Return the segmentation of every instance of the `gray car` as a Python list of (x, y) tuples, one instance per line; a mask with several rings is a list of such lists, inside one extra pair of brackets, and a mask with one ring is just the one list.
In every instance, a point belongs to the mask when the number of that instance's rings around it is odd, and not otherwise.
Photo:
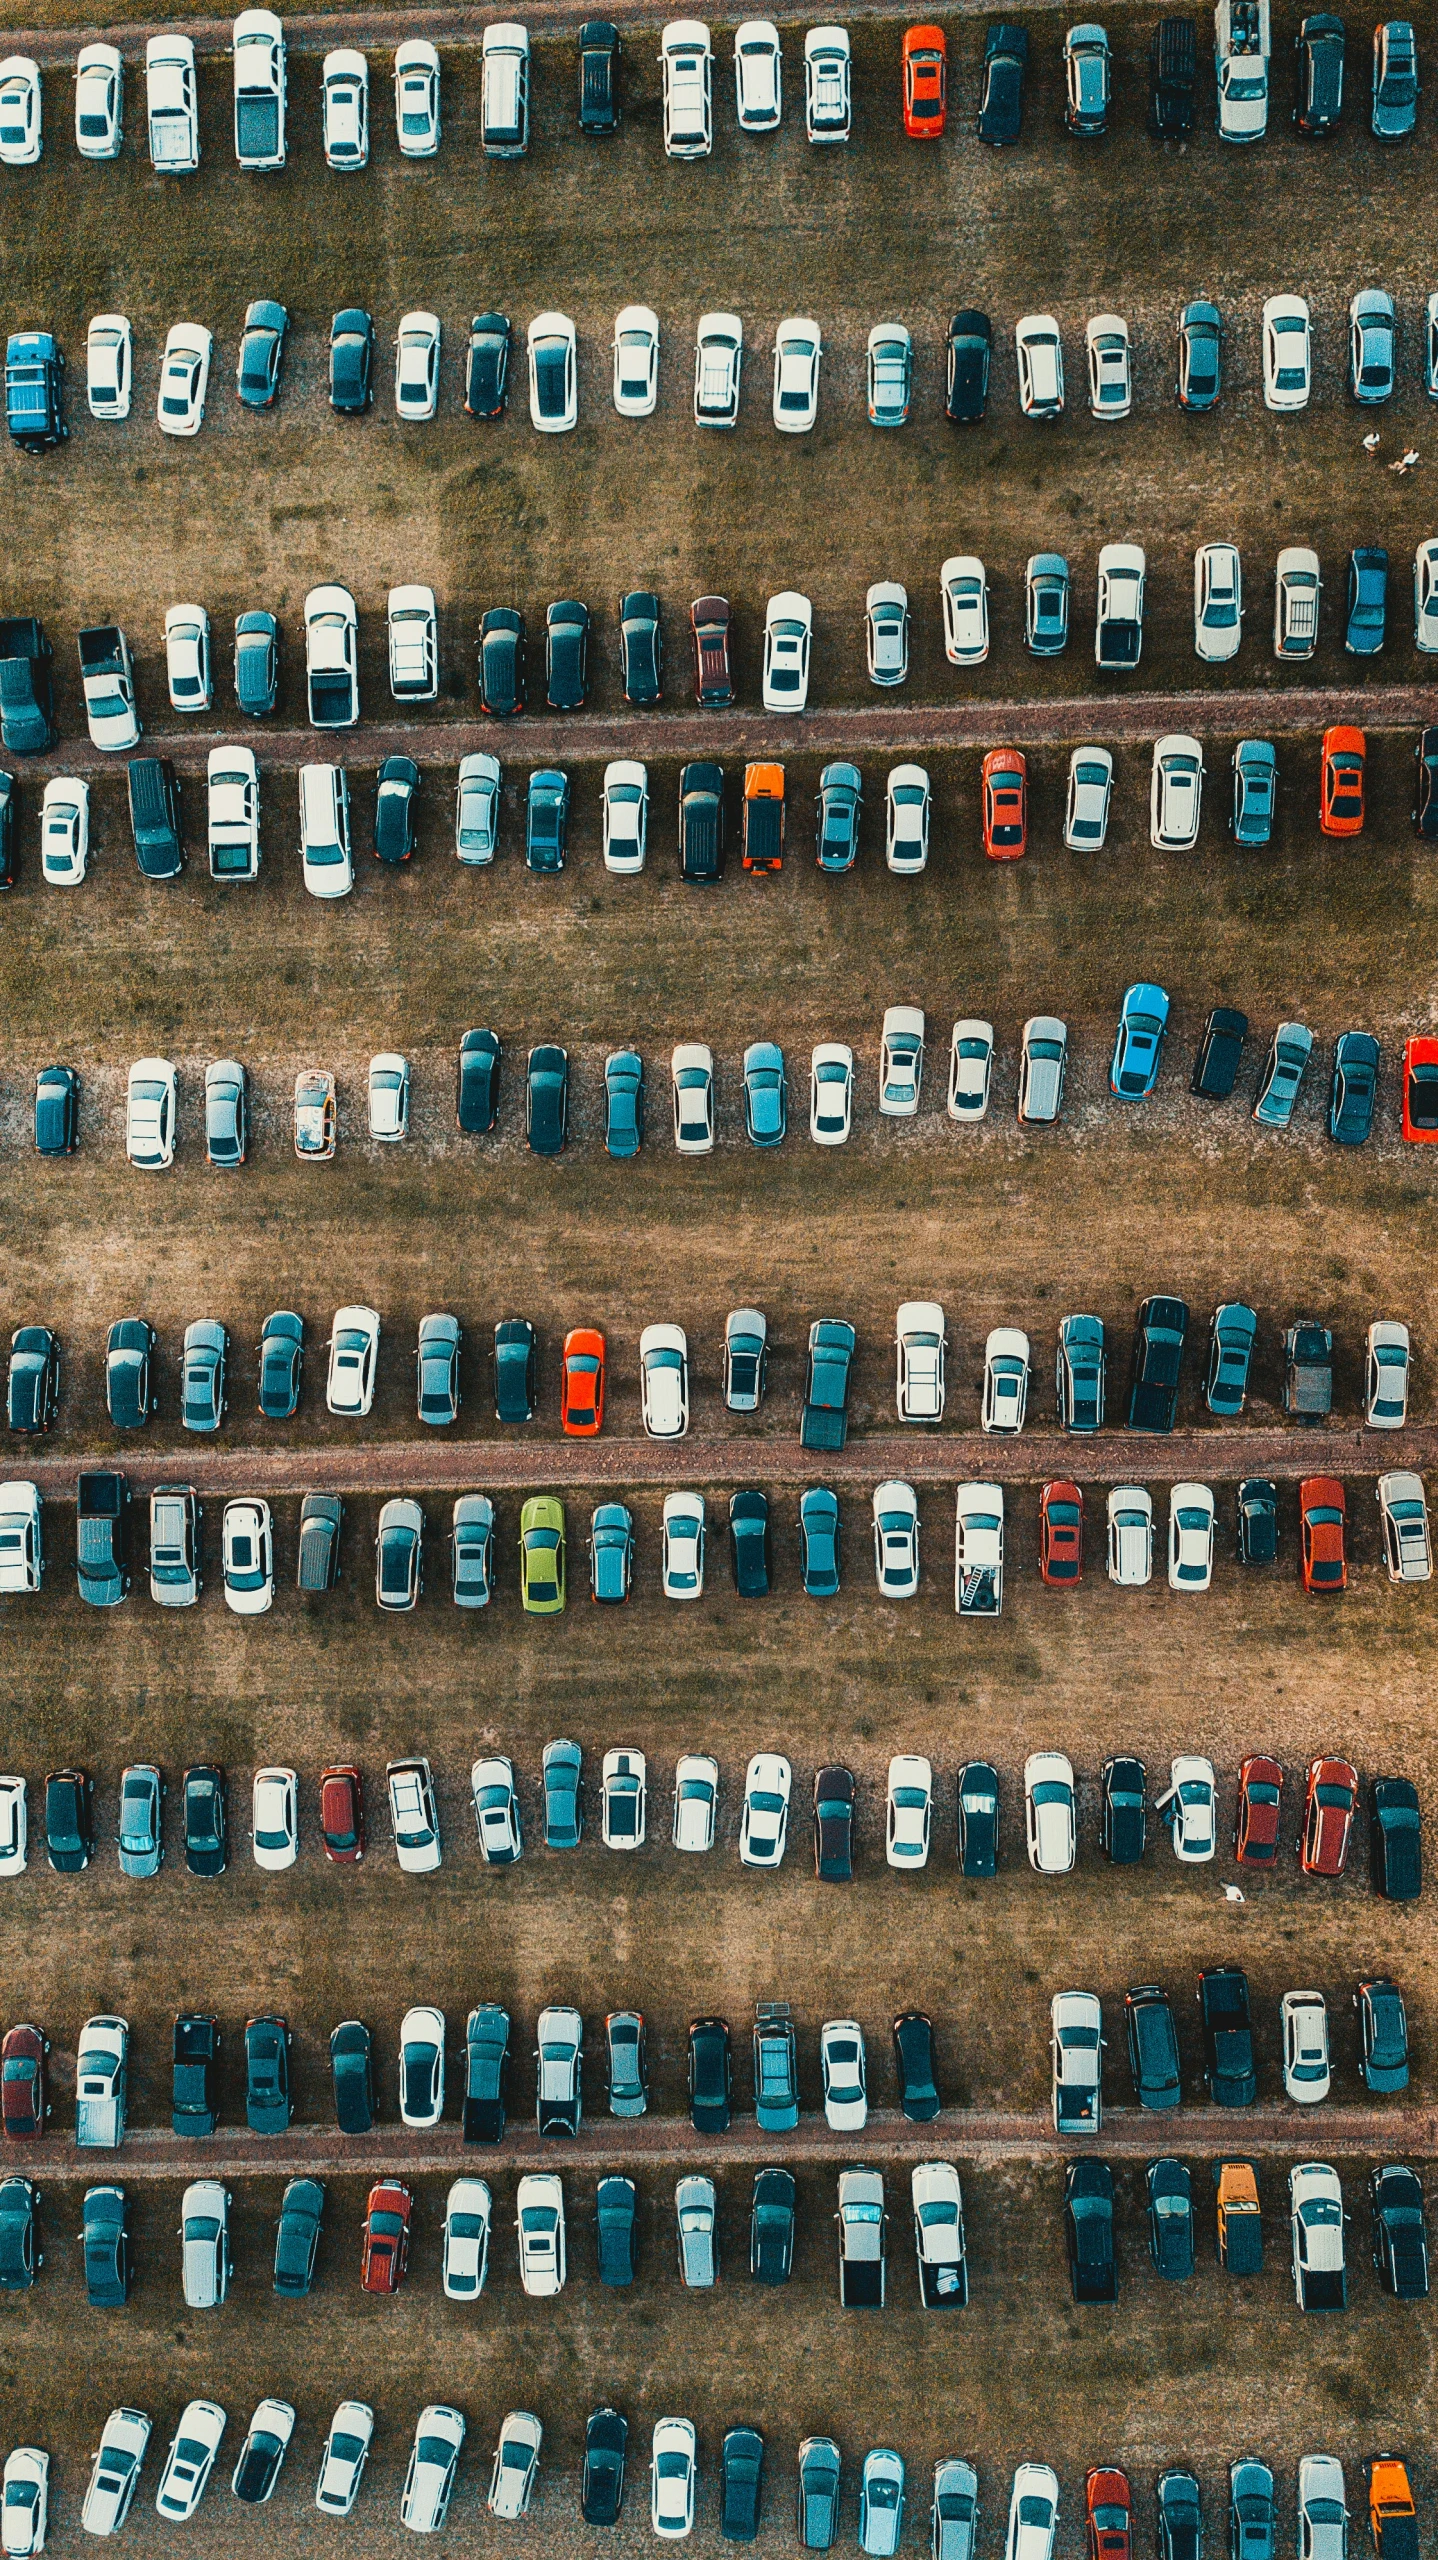
[(118, 1853), (121, 1872), (129, 1878), (148, 1879), (157, 1874), (164, 1858), (160, 1811), (165, 1791), (159, 1770), (150, 1764), (138, 1764), (127, 1767), (122, 1773), (118, 1833)]
[(246, 1161), (248, 1132), (248, 1074), (243, 1064), (223, 1059), (207, 1066), (205, 1077), (205, 1127), (207, 1162), (222, 1169), (236, 1169)]
[(488, 1496), (476, 1493), (459, 1496), (454, 1505), (452, 1519), (452, 1595), (455, 1606), (474, 1610), (488, 1605), (493, 1593), (494, 1505)]
[(1061, 1115), (1067, 1059), (1067, 1029), (1063, 1021), (1055, 1017), (1031, 1017), (1023, 1027), (1017, 1109), (1019, 1124), (1045, 1126), (1054, 1124)]
[(1349, 304), (1350, 339), (1349, 386), (1352, 399), (1361, 406), (1379, 405), (1391, 398), (1395, 386), (1396, 320), (1392, 297), (1382, 289), (1368, 288), (1355, 293)]
[(972, 2560), (978, 2509), (978, 2484), (974, 2466), (960, 2458), (945, 2458), (935, 2464), (931, 2528), (932, 2560)]
[(163, 1607), (187, 1607), (198, 1601), (202, 1585), (199, 1570), (199, 1532), (202, 1513), (193, 1488), (186, 1486), (159, 1486), (150, 1497), (150, 1590), (153, 1601)]
[(488, 752), (475, 752), (462, 757), (458, 771), (456, 811), (456, 854), (460, 862), (470, 867), (492, 863), (497, 845), (501, 776), (499, 760)]
[(1065, 649), (1068, 637), (1070, 580), (1068, 562), (1061, 554), (1041, 553), (1030, 556), (1026, 573), (1026, 644), (1032, 654), (1040, 656), (1057, 655)]
[(459, 1365), (462, 1331), (454, 1315), (442, 1312), (426, 1315), (419, 1327), (417, 1361), (417, 1417), (424, 1424), (439, 1428), (456, 1422), (460, 1408)]
[(801, 2441), (798, 2453), (797, 2511), (796, 2521), (799, 2543), (804, 2550), (826, 2551), (832, 2548), (836, 2535), (842, 2465), (840, 2447), (833, 2439), (823, 2436), (810, 2436)]
[(609, 2076), (609, 2103), (611, 2115), (622, 2118), (639, 2117), (647, 2112), (644, 2021), (641, 2013), (620, 2011), (609, 2015), (606, 2024)]
[(228, 1340), (225, 1326), (212, 1319), (197, 1319), (186, 1328), (183, 1345), (181, 1415), (183, 1426), (195, 1432), (210, 1432), (218, 1430), (226, 1409), (225, 1380)]
[(389, 1499), (381, 1509), (376, 1546), (376, 1596), (379, 1607), (388, 1611), (407, 1611), (415, 1607), (422, 1585), (421, 1567), (423, 1516), (419, 1503), (410, 1498), (398, 1497)]
[(696, 2174), (683, 2177), (676, 2184), (675, 2194), (679, 2263), (682, 2282), (690, 2289), (711, 2289), (717, 2281), (717, 2250), (715, 2188), (711, 2178)]
[(298, 1588), (303, 1592), (316, 1593), (329, 1590), (338, 1578), (340, 1532), (345, 1508), (339, 1497), (325, 1494), (309, 1494), (304, 1497), (301, 1510), (297, 1571)]
[(1264, 1126), (1280, 1129), (1288, 1128), (1313, 1046), (1313, 1033), (1300, 1023), (1279, 1023), (1261, 1073), (1252, 1116)]

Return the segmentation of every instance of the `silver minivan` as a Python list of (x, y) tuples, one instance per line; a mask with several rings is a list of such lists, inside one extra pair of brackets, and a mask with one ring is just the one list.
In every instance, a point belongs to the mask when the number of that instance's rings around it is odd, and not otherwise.
[(527, 152), (529, 128), (529, 39), (526, 27), (516, 23), (498, 23), (485, 29), (482, 42), (482, 147), (489, 156), (516, 157)]
[(676, 2183), (675, 2196), (680, 2274), (684, 2285), (691, 2289), (712, 2289), (717, 2279), (716, 2201), (714, 2183), (709, 2177), (697, 2174), (684, 2176)]
[(187, 2186), (183, 2193), (181, 2222), (183, 2295), (187, 2307), (212, 2308), (225, 2301), (232, 2267), (228, 2232), (229, 2191), (216, 2180), (198, 2180)]

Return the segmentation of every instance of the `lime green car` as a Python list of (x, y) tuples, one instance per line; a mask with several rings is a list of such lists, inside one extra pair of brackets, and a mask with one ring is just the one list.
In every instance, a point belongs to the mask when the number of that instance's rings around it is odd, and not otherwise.
[(537, 1496), (527, 1499), (522, 1508), (520, 1530), (521, 1596), (523, 1611), (532, 1614), (552, 1614), (564, 1611), (566, 1598), (565, 1545), (565, 1516), (563, 1504), (553, 1496)]

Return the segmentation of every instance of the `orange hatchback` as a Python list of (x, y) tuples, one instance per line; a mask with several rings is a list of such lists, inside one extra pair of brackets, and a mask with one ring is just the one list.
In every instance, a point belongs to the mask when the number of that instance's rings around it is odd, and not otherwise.
[(561, 1422), (564, 1433), (574, 1436), (595, 1436), (602, 1427), (604, 1404), (606, 1348), (604, 1335), (591, 1328), (576, 1328), (567, 1335), (563, 1348), (561, 1400)]
[(947, 42), (941, 26), (925, 24), (907, 29), (903, 41), (903, 116), (906, 135), (916, 139), (938, 138), (945, 131)]
[(1066, 1480), (1052, 1480), (1043, 1485), (1040, 1509), (1040, 1571), (1044, 1583), (1061, 1587), (1076, 1585), (1082, 1576), (1083, 1499), (1079, 1486)]
[(1367, 746), (1363, 730), (1337, 724), (1326, 730), (1323, 737), (1320, 800), (1320, 822), (1323, 833), (1344, 838), (1362, 832), (1364, 821), (1364, 775)]
[(1025, 855), (1027, 837), (1027, 772), (1025, 756), (1017, 751), (997, 747), (985, 756), (982, 767), (983, 831), (985, 853), (991, 860), (1015, 860)]
[(1304, 1478), (1300, 1487), (1301, 1538), (1301, 1565), (1303, 1585), (1309, 1594), (1321, 1595), (1346, 1589), (1347, 1577), (1345, 1546), (1346, 1501), (1342, 1481), (1324, 1477)]
[(397, 2293), (407, 2267), (412, 2207), (412, 2192), (397, 2180), (384, 2180), (374, 2186), (369, 2195), (363, 2237), (361, 2280), (363, 2290), (380, 2294)]

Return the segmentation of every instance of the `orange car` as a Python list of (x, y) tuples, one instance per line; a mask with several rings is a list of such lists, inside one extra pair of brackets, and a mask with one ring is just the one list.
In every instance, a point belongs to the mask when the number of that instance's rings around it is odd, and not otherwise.
[(409, 2245), (412, 2204), (412, 2192), (398, 2180), (384, 2179), (370, 2190), (363, 2235), (361, 2281), (363, 2290), (380, 2294), (397, 2293), (406, 2271)]
[(1319, 1595), (1346, 1589), (1347, 1576), (1345, 1546), (1346, 1505), (1343, 1485), (1339, 1480), (1325, 1477), (1304, 1478), (1300, 1487), (1301, 1540), (1301, 1566), (1303, 1585), (1307, 1593)]
[(1323, 737), (1320, 797), (1320, 826), (1325, 835), (1345, 837), (1360, 834), (1364, 823), (1364, 775), (1366, 744), (1364, 732), (1356, 728), (1336, 725), (1326, 730)]
[(742, 867), (747, 871), (763, 873), (776, 872), (782, 868), (785, 822), (785, 769), (781, 763), (750, 762), (744, 772)]
[(1420, 1035), (1409, 1039), (1404, 1048), (1402, 1086), (1402, 1132), (1405, 1140), (1415, 1143), (1438, 1143), (1438, 1036)]
[(1073, 1586), (1082, 1578), (1083, 1499), (1078, 1485), (1066, 1480), (1051, 1480), (1042, 1487), (1040, 1514), (1040, 1573), (1046, 1585)]
[(594, 1436), (601, 1430), (604, 1406), (606, 1343), (603, 1334), (591, 1328), (575, 1328), (568, 1333), (562, 1349), (561, 1422), (564, 1433), (574, 1436)]
[(997, 748), (986, 754), (982, 767), (984, 853), (992, 860), (1015, 860), (1025, 855), (1027, 835), (1027, 770), (1025, 757), (1019, 751)]
[(1085, 2482), (1085, 2500), (1088, 2560), (1132, 2560), (1132, 2493), (1126, 2473), (1118, 2467), (1096, 2467), (1089, 2470)]
[(944, 133), (946, 116), (946, 39), (941, 26), (924, 24), (907, 29), (903, 41), (903, 117), (906, 134), (915, 139), (937, 138)]

